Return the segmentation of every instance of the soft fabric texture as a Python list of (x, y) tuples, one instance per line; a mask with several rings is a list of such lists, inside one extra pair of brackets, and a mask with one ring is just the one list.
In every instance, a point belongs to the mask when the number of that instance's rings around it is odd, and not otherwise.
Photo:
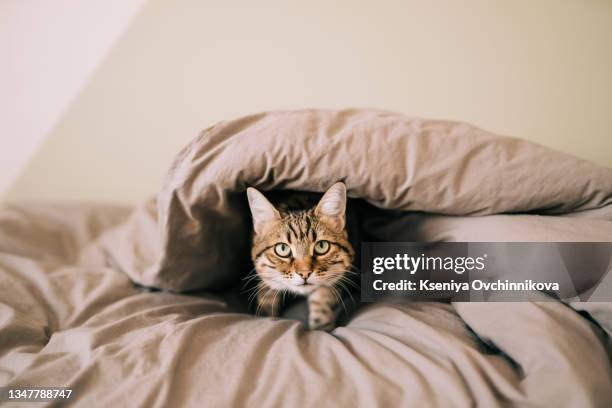
[(464, 123), (413, 118), (398, 114), (372, 110), (302, 110), (264, 113), (220, 123), (204, 131), (179, 153), (170, 170), (158, 198), (161, 255), (145, 269), (127, 269), (131, 277), (141, 284), (179, 291), (224, 288), (234, 284), (248, 265), (250, 217), (246, 202), (245, 189), (250, 185), (262, 190), (288, 189), (323, 192), (336, 181), (345, 181), (350, 197), (356, 197), (382, 208), (452, 215), (483, 215), (503, 213), (523, 213), (558, 214), (596, 209), (612, 202), (612, 170), (596, 166), (588, 162), (523, 140), (495, 135)]
[[(363, 221), (363, 230), (377, 240), (463, 241), (612, 241), (612, 171), (518, 139), (495, 136), (465, 124), (414, 119), (381, 111), (279, 111), (223, 123), (207, 130), (179, 154), (157, 201), (152, 200), (133, 210), (109, 207), (32, 205), (6, 206), (0, 209), (0, 386), (36, 385), (73, 387), (75, 406), (441, 406), (518, 406), (607, 407), (612, 405), (612, 381), (609, 335), (612, 331), (612, 304), (579, 302), (471, 303), (450, 304), (419, 302), (367, 304), (334, 332), (306, 331), (300, 309), (294, 314), (302, 320), (261, 318), (245, 313), (244, 294), (215, 290), (237, 285), (248, 270), (249, 215), (244, 191), (249, 184), (264, 190), (287, 189), (322, 191), (340, 178), (346, 182), (350, 195), (375, 205)], [(177, 290), (206, 290), (195, 293), (152, 292), (133, 283)]]
[[(609, 359), (599, 330), (569, 307), (559, 303), (507, 303), (465, 304), (409, 303), (368, 305), (332, 333), (305, 330), (305, 324), (296, 320), (260, 318), (247, 314), (223, 293), (188, 295), (146, 291), (137, 287), (107, 257), (103, 243), (109, 234), (117, 237), (117, 224), (124, 235), (124, 242), (137, 242), (146, 250), (147, 242), (156, 240), (143, 222), (145, 211), (131, 217), (126, 209), (102, 207), (21, 206), (0, 209), (0, 386), (34, 385), (71, 387), (74, 391), (73, 406), (155, 407), (172, 406), (381, 406), (515, 406), (608, 407), (612, 399), (612, 383)], [(593, 304), (604, 327), (610, 328), (611, 304)]]

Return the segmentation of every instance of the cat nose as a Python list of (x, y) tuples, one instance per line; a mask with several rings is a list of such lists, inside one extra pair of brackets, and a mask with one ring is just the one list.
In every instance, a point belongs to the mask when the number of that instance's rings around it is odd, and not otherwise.
[(305, 280), (307, 280), (310, 275), (311, 275), (312, 271), (308, 270), (300, 270), (296, 271), (296, 274), (301, 277)]

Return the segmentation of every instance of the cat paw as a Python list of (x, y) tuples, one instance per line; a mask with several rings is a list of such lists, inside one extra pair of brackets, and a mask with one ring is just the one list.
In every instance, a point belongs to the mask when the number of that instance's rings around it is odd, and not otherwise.
[(314, 317), (309, 319), (308, 326), (310, 330), (319, 330), (329, 332), (336, 328), (335, 321), (326, 319), (321, 317)]

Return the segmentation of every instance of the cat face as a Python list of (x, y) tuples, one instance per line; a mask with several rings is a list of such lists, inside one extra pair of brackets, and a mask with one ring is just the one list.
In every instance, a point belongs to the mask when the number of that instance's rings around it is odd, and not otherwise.
[(343, 183), (335, 183), (324, 195), (315, 207), (307, 210), (280, 213), (259, 191), (252, 188), (247, 189), (250, 208), (253, 216), (254, 230), (252, 257), (257, 272), (264, 284), (273, 289), (306, 295), (321, 286), (332, 286), (348, 273), (355, 252), (349, 243), (345, 225), (346, 189)]

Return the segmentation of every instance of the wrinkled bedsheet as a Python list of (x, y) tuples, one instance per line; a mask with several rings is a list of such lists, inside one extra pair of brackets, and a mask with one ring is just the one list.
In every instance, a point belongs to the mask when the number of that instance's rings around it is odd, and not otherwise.
[[(562, 303), (416, 303), (373, 304), (360, 309), (347, 324), (331, 333), (307, 330), (299, 320), (256, 317), (235, 309), (222, 293), (179, 294), (149, 291), (135, 285), (107, 255), (104, 242), (112, 238), (116, 244), (135, 236), (156, 238), (155, 206), (151, 203), (137, 210), (100, 206), (68, 206), (34, 205), (6, 206), (0, 210), (0, 385), (66, 386), (74, 389), (73, 403), (78, 406), (260, 406), (484, 406), (508, 406), (605, 407), (612, 401), (612, 383), (605, 331), (610, 329), (610, 304), (587, 305), (597, 320), (590, 321)], [(546, 223), (547, 216), (500, 216), (465, 218), (432, 217), (425, 222), (432, 234), (450, 235), (466, 230), (461, 223), (504, 225), (526, 228), (530, 224), (536, 231), (565, 231), (583, 238), (605, 236), (612, 222), (599, 221), (591, 228), (588, 214), (582, 218), (564, 218)], [(146, 238), (130, 249), (147, 253)]]
[[(611, 303), (578, 302), (472, 303), (379, 303), (362, 306), (331, 333), (305, 330), (299, 304), (280, 320), (246, 314), (239, 285), (250, 268), (248, 252), (251, 224), (244, 189), (323, 191), (335, 181), (344, 180), (350, 197), (371, 207), (362, 217), (363, 231), (377, 241), (612, 242), (612, 170), (523, 140), (499, 136), (464, 123), (416, 118), (388, 112), (356, 109), (339, 111), (317, 110), (267, 112), (224, 122), (203, 131), (176, 156), (156, 198), (133, 209), (105, 206), (12, 205), (0, 208), (0, 386), (64, 386), (72, 388), (77, 406), (309, 407), (334, 406), (494, 407), (501, 406), (612, 407), (610, 353)], [(612, 288), (611, 272), (600, 285)]]

